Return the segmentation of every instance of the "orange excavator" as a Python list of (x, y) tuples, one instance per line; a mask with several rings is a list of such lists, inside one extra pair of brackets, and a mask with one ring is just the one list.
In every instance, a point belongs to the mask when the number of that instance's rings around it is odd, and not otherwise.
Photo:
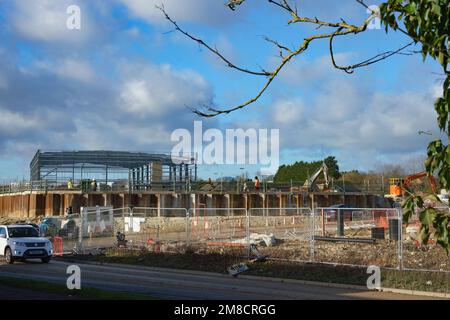
[(413, 181), (424, 177), (427, 176), (432, 189), (433, 193), (437, 193), (437, 183), (435, 178), (431, 175), (430, 175), (426, 172), (420, 172), (408, 176), (404, 179), (403, 188), (404, 190), (409, 187), (409, 186), (412, 182)]
[(437, 183), (435, 178), (431, 175), (424, 171), (424, 172), (415, 173), (407, 176), (403, 179), (395, 178), (390, 178), (390, 196), (395, 198), (400, 197), (404, 197), (406, 192), (408, 191), (408, 188), (413, 181), (420, 179), (426, 176), (428, 177), (428, 180), (434, 193), (438, 192), (437, 191)]

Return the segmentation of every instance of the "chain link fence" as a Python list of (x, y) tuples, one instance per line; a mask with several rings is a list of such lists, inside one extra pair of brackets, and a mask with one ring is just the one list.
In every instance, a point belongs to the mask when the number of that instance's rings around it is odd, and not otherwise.
[(314, 221), (314, 217), (310, 208), (258, 208), (248, 210), (249, 226), (249, 243), (258, 247), (261, 254), (271, 259), (282, 260), (309, 261), (314, 261), (314, 243), (313, 239)]
[(57, 256), (72, 252), (77, 246), (79, 239), (79, 232), (81, 225), (81, 220), (79, 214), (74, 214), (69, 216), (63, 217), (50, 217), (44, 218), (39, 226), (40, 236), (48, 238), (53, 241), (54, 247), (54, 254)]
[(205, 208), (195, 208), (188, 211), (188, 221), (187, 225), (188, 235), (188, 242), (190, 249), (205, 253), (222, 253), (226, 252), (232, 254), (243, 255), (247, 252), (249, 239), (248, 230), (248, 217), (246, 209), (238, 208), (213, 209)]
[[(237, 209), (225, 208), (221, 209), (193, 208), (188, 210), (183, 208), (129, 208), (96, 207), (83, 209), (80, 214), (63, 217), (46, 217), (41, 225), (41, 234), (50, 238), (61, 238), (63, 253), (83, 253), (117, 247), (123, 247), (156, 252), (185, 252), (189, 250), (201, 253), (228, 253), (246, 257), (258, 255), (274, 260), (309, 262), (339, 265), (366, 266), (373, 265), (400, 270), (431, 271), (441, 272), (450, 270), (449, 259), (445, 251), (431, 239), (427, 246), (419, 244), (418, 237), (421, 222), (415, 216), (408, 224), (402, 223), (402, 210), (387, 208), (350, 208), (334, 207), (318, 208), (313, 211), (309, 208), (267, 208)], [(447, 206), (439, 210), (450, 210)]]
[[(282, 262), (304, 262), (333, 266), (351, 267), (361, 280), (368, 279), (364, 268), (373, 265), (381, 268), (382, 286), (408, 290), (450, 293), (450, 262), (447, 253), (432, 238), (427, 245), (419, 243), (420, 220), (417, 214), (407, 224), (402, 222), (402, 210), (387, 208), (348, 208), (335, 206), (320, 208), (282, 208), (222, 209), (193, 208), (188, 210), (183, 208), (119, 208), (105, 207), (83, 208), (80, 214), (63, 217), (47, 217), (41, 225), (41, 235), (62, 241), (61, 253), (89, 253), (110, 248), (148, 252), (180, 253), (195, 252), (201, 260), (201, 254), (212, 254), (229, 255), (239, 261), (261, 259)], [(446, 211), (450, 208), (443, 207), (437, 209)]]
[(72, 251), (76, 253), (89, 252), (92, 250), (102, 250), (110, 247), (114, 245), (117, 232), (123, 231), (125, 217), (130, 214), (130, 208), (124, 208), (114, 209), (111, 207), (98, 207), (86, 208), (81, 208), (78, 229), (78, 240)]
[(315, 229), (314, 242), (315, 262), (359, 266), (378, 265), (376, 266), (402, 268), (402, 215), (398, 209), (329, 207), (327, 208), (317, 208), (314, 213), (316, 221), (320, 221), (319, 227)]

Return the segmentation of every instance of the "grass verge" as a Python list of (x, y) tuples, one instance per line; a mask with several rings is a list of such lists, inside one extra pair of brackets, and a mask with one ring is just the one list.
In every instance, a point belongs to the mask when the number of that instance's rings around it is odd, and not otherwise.
[[(158, 253), (145, 253), (110, 250), (104, 255), (80, 256), (65, 259), (80, 261), (91, 261), (103, 263), (113, 263), (155, 267), (225, 273), (228, 267), (239, 262), (245, 262), (245, 259), (229, 254), (200, 254), (190, 253), (180, 254)], [(320, 264), (267, 260), (269, 261), (249, 264), (250, 270), (245, 275), (250, 275), (332, 283), (365, 286), (369, 275), (366, 268), (337, 265)], [(381, 283), (383, 287), (432, 292), (450, 292), (450, 274), (441, 272), (403, 271), (381, 268)]]

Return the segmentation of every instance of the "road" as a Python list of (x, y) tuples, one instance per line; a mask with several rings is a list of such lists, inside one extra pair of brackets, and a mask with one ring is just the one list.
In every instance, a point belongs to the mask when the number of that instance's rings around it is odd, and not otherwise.
[[(299, 281), (284, 281), (273, 279), (248, 276), (241, 276), (236, 278), (226, 275), (202, 272), (143, 267), (111, 265), (96, 265), (79, 263), (82, 286), (91, 287), (107, 290), (146, 294), (163, 299), (192, 300), (281, 300), (344, 299), (394, 299), (398, 300), (409, 299), (427, 299), (423, 297), (343, 288), (337, 288), (318, 285), (305, 284)], [(54, 260), (48, 265), (34, 262), (18, 263), (11, 265), (0, 264), (0, 275), (8, 277), (16, 277), (24, 279), (32, 279), (62, 284), (66, 284), (68, 262)]]

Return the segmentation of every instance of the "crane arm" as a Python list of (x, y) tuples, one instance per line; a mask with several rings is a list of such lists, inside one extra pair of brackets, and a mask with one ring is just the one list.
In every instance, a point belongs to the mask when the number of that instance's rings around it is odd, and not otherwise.
[(403, 184), (403, 187), (404, 189), (408, 187), (412, 182), (413, 181), (424, 177), (427, 176), (430, 184), (434, 193), (438, 192), (437, 191), (437, 183), (435, 178), (431, 175), (424, 171), (425, 172), (421, 172), (409, 175), (410, 176), (405, 177)]
[(322, 172), (324, 173), (326, 185), (328, 186), (329, 185), (328, 168), (326, 164), (324, 163), (322, 163), (321, 167), (316, 171), (312, 177), (305, 181), (304, 187), (311, 187), (316, 181)]

